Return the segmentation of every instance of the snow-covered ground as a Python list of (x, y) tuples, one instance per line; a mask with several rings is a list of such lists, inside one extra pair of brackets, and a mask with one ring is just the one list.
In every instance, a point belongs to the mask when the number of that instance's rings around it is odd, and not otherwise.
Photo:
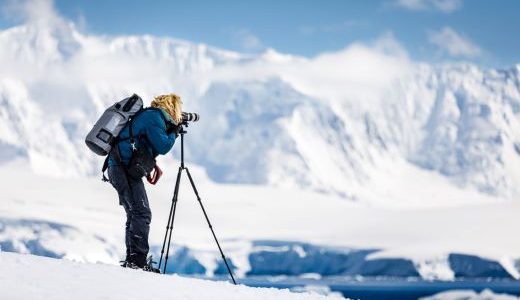
[(422, 298), (419, 300), (517, 300), (520, 298), (512, 295), (494, 293), (490, 290), (485, 290), (479, 293), (469, 290), (462, 290), (460, 291), (452, 291), (444, 292), (431, 296)]
[[(311, 192), (262, 186), (232, 185), (215, 184), (208, 179), (202, 169), (193, 167), (192, 172), (205, 206), (226, 254), (238, 268), (236, 272), (240, 277), (252, 269), (249, 254), (260, 251), (284, 251), (280, 248), (258, 245), (254, 241), (276, 241), (301, 242), (344, 249), (382, 249), (370, 252), (367, 259), (400, 258), (410, 259), (423, 278), (453, 279), (455, 275), (448, 262), (448, 253), (472, 254), (497, 261), (514, 277), (519, 277), (514, 263), (520, 252), (520, 243), (514, 236), (520, 222), (517, 216), (520, 204), (512, 201), (474, 203), (460, 206), (446, 205), (435, 208), (418, 206), (405, 209), (373, 207), (363, 203), (350, 202), (335, 196)], [(117, 202), (117, 195), (111, 186), (96, 179), (75, 178), (67, 179), (34, 175), (22, 160), (0, 168), (0, 180), (3, 184), (0, 212), (0, 244), (6, 251), (27, 252), (92, 262), (116, 263), (122, 257), (124, 212)], [(212, 275), (218, 265), (217, 249), (197, 202), (185, 178), (181, 191), (173, 238), (175, 245), (188, 247), (198, 262), (205, 266), (207, 275)], [(152, 246), (161, 247), (171, 199), (177, 165), (174, 161), (163, 160), (162, 164), (166, 173), (157, 186), (147, 186), (153, 214), (150, 238)], [(305, 257), (308, 253), (300, 249), (298, 255)], [(316, 261), (315, 269), (325, 262)]]
[(167, 276), (102, 264), (87, 264), (34, 256), (9, 253), (0, 253), (0, 293), (3, 299), (15, 300), (38, 299), (66, 300), (71, 299), (83, 300), (98, 299), (120, 299), (131, 300), (154, 299), (203, 300), (207, 299), (272, 300), (285, 299), (312, 300), (345, 299), (339, 296), (325, 296), (314, 293), (293, 293), (288, 290), (282, 290), (271, 288), (252, 288), (241, 285), (235, 286), (229, 283), (185, 278), (176, 275)]

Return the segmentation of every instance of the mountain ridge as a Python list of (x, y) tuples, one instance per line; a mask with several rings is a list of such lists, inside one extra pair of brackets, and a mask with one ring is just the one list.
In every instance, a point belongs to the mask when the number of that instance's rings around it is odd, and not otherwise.
[[(39, 111), (34, 118), (17, 117), (12, 111), (2, 110), (2, 124), (21, 122), (16, 126), (27, 127), (28, 119), (41, 119), (36, 128), (49, 137), (44, 143), (57, 146), (38, 148), (29, 142), (34, 139), (30, 130), (18, 132), (21, 141), (13, 142), (13, 131), (5, 133), (0, 139), (4, 146), (1, 155), (7, 161), (13, 147), (32, 162), (34, 171), (56, 175), (97, 175), (100, 159), (87, 151), (82, 140), (96, 117), (112, 102), (136, 91), (146, 100), (175, 86), (186, 101), (186, 110), (201, 112), (204, 119), (190, 129), (189, 160), (206, 168), (212, 180), (219, 182), (265, 184), (300, 187), (335, 193), (351, 199), (359, 199), (373, 182), (374, 173), (387, 174), (379, 166), (397, 169), (402, 162), (412, 168), (430, 170), (447, 178), (456, 186), (475, 189), (486, 194), (511, 199), (520, 195), (517, 176), (520, 171), (520, 140), (519, 131), (520, 93), (519, 64), (506, 70), (483, 69), (467, 63), (433, 65), (409, 62), (400, 53), (389, 65), (404, 61), (403, 76), (364, 81), (368, 74), (361, 74), (360, 79), (340, 71), (327, 75), (331, 84), (323, 87), (317, 81), (314, 93), (308, 93), (301, 85), (318, 74), (313, 74), (324, 58), (310, 59), (281, 54), (272, 49), (256, 55), (247, 55), (169, 38), (157, 38), (152, 36), (100, 37), (80, 33), (73, 24), (62, 20), (50, 27), (25, 25), (0, 32), (0, 48), (9, 51), (7, 70), (13, 70), (2, 75), (4, 103), (8, 103), (12, 94), (20, 94)], [(328, 54), (324, 71), (332, 70), (329, 62), (340, 56), (338, 70), (346, 67), (363, 50), (375, 59), (383, 60), (391, 56), (385, 48), (354, 45), (335, 54)], [(27, 63), (37, 58), (37, 70), (49, 69), (49, 74), (26, 72)], [(325, 90), (335, 86), (345, 86), (335, 92), (340, 100), (331, 100)], [(28, 39), (42, 43), (26, 43)], [(14, 71), (20, 65), (22, 72)], [(384, 193), (373, 197), (385, 197)], [(401, 161), (392, 167), (394, 161)]]

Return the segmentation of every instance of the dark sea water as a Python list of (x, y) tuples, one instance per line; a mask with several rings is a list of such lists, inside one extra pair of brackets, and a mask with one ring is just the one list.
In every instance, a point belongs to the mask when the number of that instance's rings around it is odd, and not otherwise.
[(442, 292), (452, 290), (472, 290), (479, 292), (485, 289), (489, 289), (496, 293), (503, 293), (513, 295), (520, 296), (520, 281), (514, 280), (488, 280), (484, 279), (460, 280), (450, 282), (440, 281), (426, 281), (418, 279), (410, 279), (406, 280), (402, 279), (380, 278), (347, 279), (343, 278), (313, 279), (292, 278), (288, 277), (284, 278), (265, 278), (260, 277), (254, 278), (239, 279), (239, 283), (255, 287), (264, 287), (287, 288), (291, 289), (308, 286), (325, 286), (334, 292), (339, 292), (345, 297), (353, 299), (370, 300), (410, 300), (433, 295)]

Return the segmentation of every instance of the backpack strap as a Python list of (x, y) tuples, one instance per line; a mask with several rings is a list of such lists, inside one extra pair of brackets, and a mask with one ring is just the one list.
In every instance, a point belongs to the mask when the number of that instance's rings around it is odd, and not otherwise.
[[(116, 141), (116, 143), (110, 152), (111, 153), (113, 153), (114, 158), (120, 165), (121, 163), (121, 159), (119, 147), (119, 145)], [(102, 181), (105, 182), (109, 182), (109, 180), (105, 175), (105, 173), (108, 168), (108, 164), (110, 156), (110, 153), (106, 158), (103, 164), (102, 169)]]
[(102, 181), (105, 182), (109, 182), (109, 179), (105, 176), (105, 172), (108, 168), (108, 166), (109, 156), (107, 155), (106, 159), (104, 161), (102, 168)]
[[(136, 117), (140, 114), (146, 110), (156, 110), (160, 112), (158, 108), (149, 107), (142, 109), (132, 116), (129, 121), (129, 137), (121, 139), (122, 138), (116, 137), (114, 140), (114, 145), (110, 153), (113, 153), (114, 159), (121, 165), (121, 159), (119, 147), (119, 142), (126, 140), (130, 140), (130, 144), (133, 152), (137, 151), (135, 137), (133, 133), (133, 122)], [(102, 181), (109, 182), (109, 179), (105, 175), (106, 170), (108, 169), (108, 165), (110, 154), (108, 154), (103, 164), (102, 169)], [(165, 122), (167, 122), (165, 118), (161, 111), (161, 116)], [(139, 136), (138, 139), (142, 138), (142, 136)]]
[[(143, 112), (149, 110), (154, 110), (159, 112), (166, 126), (167, 126), (167, 122), (168, 122), (159, 108), (152, 107), (148, 107), (143, 109), (142, 109), (133, 116), (131, 118), (129, 122), (129, 137), (124, 139), (120, 139), (116, 141), (116, 143), (123, 140), (130, 140), (130, 144), (133, 152), (137, 151), (136, 143), (136, 137), (134, 136), (133, 131), (133, 122), (136, 117)], [(143, 138), (147, 139), (147, 135), (141, 135), (137, 137), (137, 139), (139, 139)]]
[[(135, 137), (133, 133), (133, 123), (134, 119), (140, 115), (143, 112), (147, 110), (156, 110), (156, 108), (148, 107), (143, 109), (142, 109), (132, 116), (129, 122), (129, 138), (131, 147), (133, 152), (137, 151)], [(143, 136), (138, 136), (138, 140), (139, 139)], [(127, 139), (122, 139), (125, 140)]]
[(133, 134), (133, 122), (135, 115), (129, 122), (129, 126), (130, 144), (132, 148), (132, 152), (138, 151), (135, 145), (136, 144), (134, 135)]

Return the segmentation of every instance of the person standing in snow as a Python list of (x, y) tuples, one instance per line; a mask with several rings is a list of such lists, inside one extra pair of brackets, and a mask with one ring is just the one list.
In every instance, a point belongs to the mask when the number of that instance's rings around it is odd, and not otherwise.
[[(151, 107), (145, 109), (134, 117), (132, 121), (127, 124), (119, 134), (117, 143), (109, 154), (108, 167), (109, 181), (118, 193), (120, 206), (122, 205), (126, 214), (125, 234), (126, 258), (122, 263), (123, 267), (139, 268), (149, 271), (155, 271), (147, 261), (147, 257), (149, 249), (148, 238), (151, 219), (151, 212), (146, 192), (142, 178), (135, 178), (128, 173), (128, 168), (137, 149), (145, 149), (154, 158), (160, 154), (164, 155), (171, 150), (175, 142), (182, 119), (182, 102), (179, 96), (175, 94), (156, 96), (151, 103)], [(162, 173), (156, 165), (153, 176), (146, 177), (150, 183), (155, 184)], [(132, 136), (135, 144), (131, 144)]]

